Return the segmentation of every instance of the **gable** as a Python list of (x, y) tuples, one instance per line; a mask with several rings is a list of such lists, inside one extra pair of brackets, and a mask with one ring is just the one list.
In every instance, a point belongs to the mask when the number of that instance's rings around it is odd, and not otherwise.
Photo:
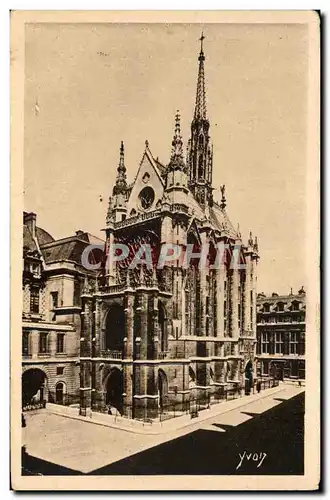
[[(147, 148), (144, 153), (135, 179), (132, 185), (127, 207), (127, 218), (136, 215), (133, 213), (141, 213), (155, 210), (157, 204), (162, 198), (164, 191), (164, 185), (154, 160), (149, 150)], [(143, 208), (140, 195), (145, 188), (150, 188), (153, 192), (153, 201), (148, 208)]]

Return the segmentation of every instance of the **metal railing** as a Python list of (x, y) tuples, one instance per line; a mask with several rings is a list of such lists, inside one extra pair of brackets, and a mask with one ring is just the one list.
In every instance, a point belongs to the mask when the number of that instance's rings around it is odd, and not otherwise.
[(80, 404), (80, 395), (78, 394), (69, 394), (65, 393), (60, 396), (53, 391), (49, 391), (48, 394), (48, 402), (65, 406), (78, 405)]
[(46, 401), (44, 400), (42, 401), (36, 402), (32, 402), (32, 401), (28, 403), (26, 402), (22, 404), (22, 410), (25, 411), (31, 411), (44, 408), (46, 407)]
[(258, 390), (259, 386), (258, 386), (260, 383), (260, 390), (264, 390), (266, 389), (273, 388), (279, 385), (279, 380), (274, 378), (270, 378), (268, 379), (263, 379), (257, 380), (256, 384), (254, 388), (254, 389)]
[(74, 405), (79, 406), (80, 402), (80, 394), (64, 394), (60, 395), (55, 392), (49, 391), (47, 399), (44, 399), (40, 401), (33, 401), (33, 397), (30, 402), (24, 401), (22, 403), (22, 411), (30, 411), (45, 408), (47, 407), (47, 403), (52, 403), (61, 405), (65, 406), (69, 406)]
[(169, 353), (167, 352), (169, 351), (159, 351), (158, 354), (158, 359), (163, 359), (167, 358)]
[(177, 203), (171, 204), (170, 211), (175, 212), (182, 212), (188, 214), (188, 207), (186, 205)]
[[(211, 408), (211, 406), (223, 402), (229, 401), (243, 397), (246, 393), (245, 388), (237, 383), (235, 386), (226, 388), (220, 385), (213, 393), (204, 395), (204, 397), (176, 402), (165, 402), (158, 406), (152, 408), (138, 407), (134, 407), (131, 405), (122, 405), (119, 410), (104, 404), (100, 403), (93, 405), (92, 411), (111, 415), (116, 418), (133, 419), (145, 423), (150, 424), (162, 422), (185, 415), (190, 414), (191, 418), (198, 417), (200, 411)], [(250, 394), (254, 394), (263, 390), (278, 386), (280, 382), (276, 379), (271, 379), (267, 380), (256, 380), (252, 388), (251, 386)], [(260, 382), (260, 388), (258, 391), (258, 382)]]
[(122, 292), (127, 288), (127, 285), (125, 284), (113, 284), (115, 285), (110, 285), (100, 286), (100, 290), (105, 293), (109, 293), (114, 294)]
[(106, 350), (101, 350), (101, 357), (105, 358), (118, 359), (123, 359), (123, 352), (119, 350), (115, 350), (105, 349)]
[(132, 225), (137, 224), (143, 221), (152, 219), (156, 218), (160, 216), (160, 210), (158, 209), (156, 210), (136, 215), (136, 216), (126, 218), (125, 220), (116, 222), (114, 223), (114, 227), (117, 229), (125, 227)]

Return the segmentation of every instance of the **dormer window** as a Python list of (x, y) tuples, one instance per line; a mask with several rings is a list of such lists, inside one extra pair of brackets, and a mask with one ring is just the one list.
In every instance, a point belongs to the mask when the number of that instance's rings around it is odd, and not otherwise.
[(284, 303), (280, 302), (278, 303), (277, 304), (277, 311), (279, 312), (283, 312), (284, 310)]
[(270, 312), (270, 305), (268, 304), (264, 304), (263, 308), (263, 312), (268, 313)]
[(295, 301), (293, 302), (292, 303), (292, 311), (299, 311), (299, 304), (300, 306), (299, 302)]

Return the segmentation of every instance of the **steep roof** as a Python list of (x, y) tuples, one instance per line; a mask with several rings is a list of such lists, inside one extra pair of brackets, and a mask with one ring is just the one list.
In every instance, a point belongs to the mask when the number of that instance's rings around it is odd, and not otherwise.
[(104, 242), (103, 240), (90, 234), (90, 233), (79, 232), (76, 235), (51, 242), (42, 246), (41, 250), (46, 263), (49, 263), (61, 261), (68, 261), (75, 262), (82, 265), (81, 258), (84, 249), (90, 244), (103, 246)]
[(210, 209), (210, 215), (211, 221), (215, 228), (219, 230), (224, 234), (233, 239), (237, 238), (237, 232), (234, 228), (231, 222), (225, 209), (222, 209), (215, 201)]
[(305, 302), (306, 298), (305, 290), (301, 293), (289, 294), (283, 295), (282, 293), (281, 295), (274, 293), (272, 295), (258, 294), (257, 299), (257, 304), (271, 303), (297, 301)]
[(38, 240), (39, 246), (41, 246), (47, 243), (49, 243), (55, 241), (54, 239), (48, 232), (41, 228), (37, 227), (36, 228), (36, 235)]
[(38, 249), (35, 241), (27, 225), (24, 225), (23, 228), (23, 246), (24, 250), (32, 252), (38, 251)]
[(159, 172), (161, 176), (165, 175), (166, 171), (166, 166), (165, 166), (159, 161), (158, 156), (155, 160), (155, 158), (153, 158), (156, 166), (159, 171)]

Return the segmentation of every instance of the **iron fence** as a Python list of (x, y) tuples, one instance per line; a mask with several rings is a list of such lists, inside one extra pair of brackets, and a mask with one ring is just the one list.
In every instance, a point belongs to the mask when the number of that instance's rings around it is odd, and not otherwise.
[(257, 380), (256, 386), (254, 388), (258, 390), (259, 390), (259, 385), (257, 384), (260, 384), (260, 390), (264, 390), (266, 389), (273, 388), (279, 385), (279, 380), (275, 378), (269, 378), (267, 379), (263, 379)]
[(78, 405), (80, 404), (80, 395), (78, 394), (70, 394), (66, 393), (60, 395), (55, 392), (49, 391), (48, 394), (48, 402), (65, 406)]
[(75, 394), (63, 394), (61, 398), (54, 392), (48, 391), (48, 398), (40, 401), (34, 401), (33, 398), (29, 401), (22, 401), (22, 410), (25, 411), (38, 410), (36, 409), (46, 408), (47, 402), (61, 405), (65, 406), (78, 405), (79, 407), (80, 401), (80, 396)]
[(44, 400), (42, 401), (36, 402), (32, 402), (32, 401), (28, 403), (26, 402), (22, 404), (22, 410), (25, 411), (31, 411), (44, 408), (46, 407), (46, 401)]
[[(197, 417), (202, 410), (208, 409), (213, 405), (243, 397), (246, 393), (245, 387), (238, 384), (234, 386), (226, 388), (220, 385), (212, 394), (207, 394), (200, 398), (196, 398), (174, 402), (165, 402), (159, 406), (156, 402), (154, 406), (146, 407), (134, 407), (131, 405), (123, 405), (117, 409), (109, 405), (105, 405), (100, 402), (93, 404), (92, 411), (111, 415), (116, 417), (131, 419), (150, 424), (161, 422), (185, 415), (189, 415), (193, 418)], [(256, 379), (248, 394), (253, 394), (260, 391), (278, 386), (280, 382), (276, 379), (271, 378), (267, 379)]]

